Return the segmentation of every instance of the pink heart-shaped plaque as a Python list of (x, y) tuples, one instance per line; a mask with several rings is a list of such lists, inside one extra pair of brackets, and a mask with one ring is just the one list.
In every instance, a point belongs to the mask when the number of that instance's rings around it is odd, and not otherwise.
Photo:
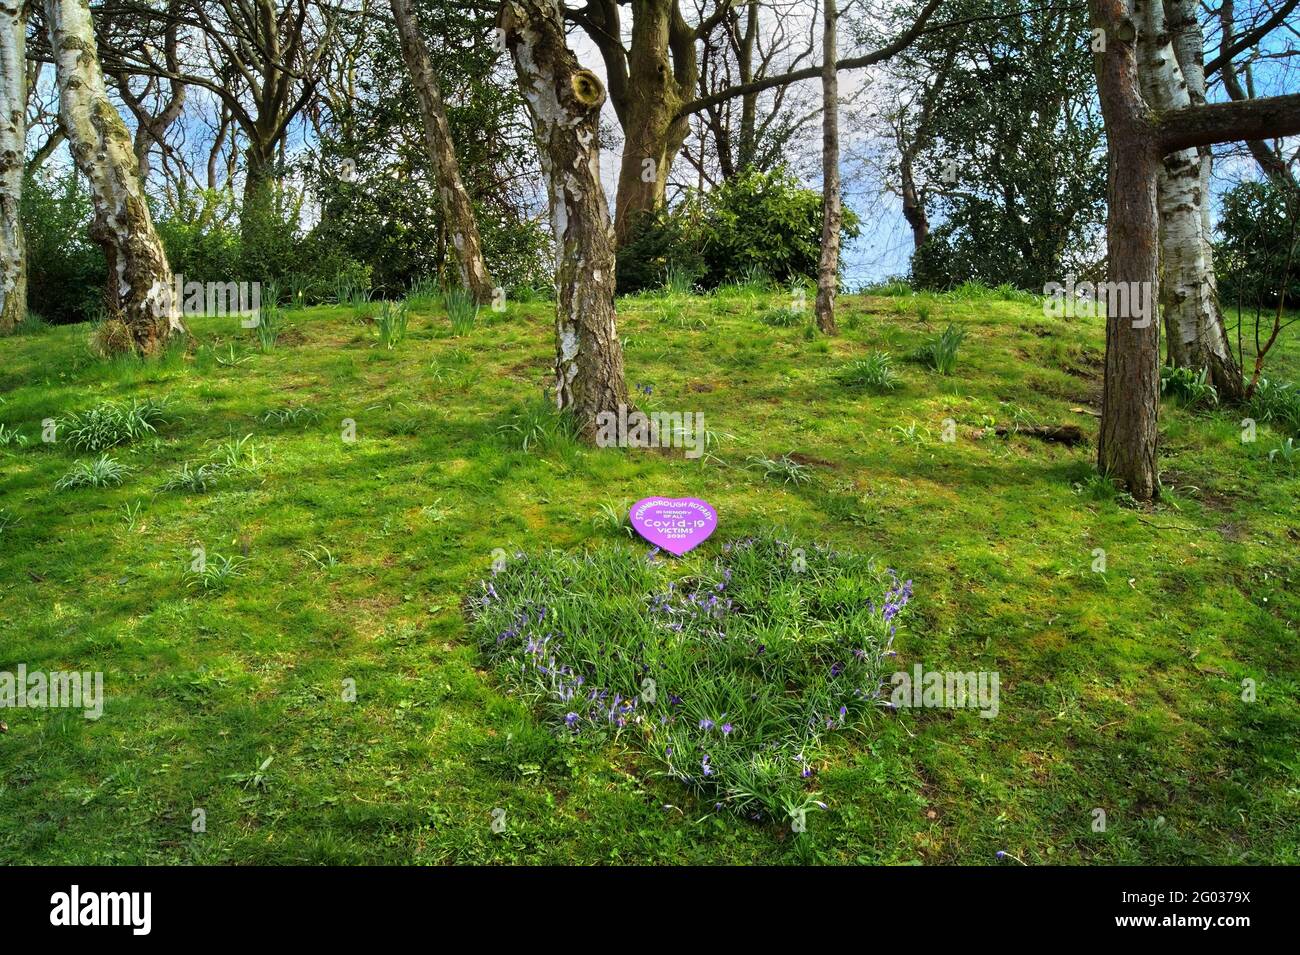
[(677, 556), (684, 554), (699, 545), (713, 533), (717, 525), (717, 514), (713, 507), (703, 500), (692, 498), (647, 497), (635, 503), (629, 513), (629, 519), (634, 529), (649, 542)]

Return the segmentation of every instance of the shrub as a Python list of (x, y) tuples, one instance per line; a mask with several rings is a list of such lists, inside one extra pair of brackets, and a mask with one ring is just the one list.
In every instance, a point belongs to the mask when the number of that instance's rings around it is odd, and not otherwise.
[(93, 215), (90, 196), (73, 168), (63, 173), (40, 171), (25, 177), (22, 198), (22, 212), (27, 248), (28, 287), (28, 308), (39, 313), (56, 325), (90, 320), (102, 307), (107, 265), (99, 247), (88, 238), (88, 227)]
[(779, 823), (823, 805), (813, 787), (830, 736), (868, 727), (871, 715), (886, 704), (885, 683), (895, 629), (911, 597), (912, 586), (859, 555), (761, 537), (725, 544), (720, 555), (684, 577), (677, 563), (645, 560), (621, 545), (581, 554), (515, 555), (469, 598), (473, 634), (490, 665), (511, 690), (530, 701), (556, 734), (587, 746), (614, 738), (638, 747), (715, 809)]
[[(781, 167), (769, 172), (746, 170), (706, 194), (693, 193), (673, 210), (643, 216), (634, 222), (618, 257), (618, 288), (620, 295), (657, 287), (671, 268), (698, 277), (701, 288), (710, 289), (740, 280), (757, 268), (780, 283), (815, 275), (820, 251), (822, 204), (820, 192), (804, 188), (788, 169)], [(849, 210), (845, 210), (843, 235), (848, 240), (860, 234), (859, 219)]]
[(1215, 249), (1219, 296), (1225, 306), (1240, 304), (1244, 308), (1276, 308), (1286, 275), (1285, 301), (1292, 307), (1300, 305), (1300, 235), (1300, 209), (1291, 194), (1268, 179), (1241, 183), (1224, 193), (1217, 230), (1222, 237)]

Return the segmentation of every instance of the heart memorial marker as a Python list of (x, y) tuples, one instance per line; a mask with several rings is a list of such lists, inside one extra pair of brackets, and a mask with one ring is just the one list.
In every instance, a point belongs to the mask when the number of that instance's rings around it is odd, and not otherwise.
[(717, 525), (717, 514), (714, 508), (703, 500), (692, 498), (647, 497), (633, 505), (629, 513), (629, 519), (634, 529), (649, 542), (677, 556), (684, 554), (699, 545), (713, 533)]

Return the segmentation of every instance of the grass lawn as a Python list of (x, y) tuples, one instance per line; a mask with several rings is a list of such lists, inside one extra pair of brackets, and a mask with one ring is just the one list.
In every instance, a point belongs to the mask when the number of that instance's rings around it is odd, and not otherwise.
[[(414, 310), (406, 337), (390, 350), (347, 308), (295, 310), (269, 352), (232, 318), (195, 318), (188, 346), (151, 365), (91, 358), (84, 328), (57, 328), (0, 342), (0, 421), (29, 439), (0, 447), (0, 670), (103, 670), (107, 702), (98, 721), (73, 710), (6, 709), (0, 743), (0, 861), (7, 863), (993, 863), (1000, 849), (1027, 863), (1300, 863), (1300, 528), (1300, 462), (1268, 457), (1285, 435), (1261, 421), (1255, 443), (1241, 442), (1240, 413), (1162, 405), (1163, 504), (1135, 510), (1091, 476), (1095, 449), (983, 433), (991, 424), (1079, 424), (1095, 442), (1104, 330), (1100, 320), (1046, 318), (1040, 305), (991, 295), (843, 297), (837, 339), (761, 319), (787, 298), (733, 289), (711, 297), (640, 297), (619, 302), (629, 384), (651, 408), (702, 412), (717, 441), (707, 455), (579, 447), (541, 402), (554, 347), (549, 304), (515, 303), (456, 338), (440, 309)], [(682, 572), (706, 567), (729, 540), (772, 531), (871, 556), (914, 581), (914, 595), (894, 644), (897, 668), (999, 672), (1002, 692), (997, 718), (955, 709), (876, 710), (827, 740), (808, 790), (829, 808), (808, 815), (807, 833), (717, 810), (624, 736), (594, 746), (561, 731), (499, 678), (471, 633), (466, 600), (490, 574), (494, 551), (621, 549), (641, 560), (647, 549), (612, 517), (641, 496), (701, 496), (718, 509), (719, 532), (680, 562)], [(128, 470), (117, 487), (54, 489), (75, 462), (99, 456), (40, 441), (41, 423), (112, 401), (166, 397), (171, 403), (156, 432), (107, 451)], [(844, 367), (882, 348), (893, 354), (901, 385), (880, 395), (845, 384)], [(967, 331), (951, 377), (902, 359), (951, 322)], [(787, 483), (750, 461), (790, 454), (811, 480)], [(1300, 338), (1290, 337), (1268, 377), (1300, 380)], [(227, 457), (242, 463), (193, 476), (200, 466)], [(208, 575), (190, 572), (195, 547), (205, 551)]]

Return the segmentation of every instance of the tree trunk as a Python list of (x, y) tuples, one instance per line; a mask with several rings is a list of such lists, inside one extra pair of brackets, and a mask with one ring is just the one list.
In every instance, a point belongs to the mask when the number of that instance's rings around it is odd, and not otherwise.
[[(1195, 370), (1207, 369), (1220, 395), (1233, 402), (1242, 396), (1242, 375), (1230, 348), (1217, 300), (1208, 209), (1211, 154), (1208, 149), (1187, 148), (1165, 155), (1157, 183), (1160, 214), (1161, 276), (1160, 293), (1170, 364)], [(1162, 0), (1137, 0), (1134, 7), (1139, 29), (1138, 62), (1144, 97), (1151, 108), (1163, 111), (1204, 104), (1203, 37), (1193, 8), (1184, 0), (1167, 0), (1169, 18)]]
[(403, 56), (419, 99), (428, 154), (434, 170), (451, 241), (456, 257), (461, 284), (480, 304), (492, 301), (494, 286), (483, 259), (479, 232), (471, 201), (462, 181), (443, 102), (430, 62), (428, 51), (420, 31), (418, 20), (409, 0), (389, 0), (400, 37)]
[(904, 217), (912, 231), (914, 251), (918, 250), (928, 238), (930, 226), (923, 199), (917, 189), (914, 176), (914, 146), (908, 146), (900, 151), (900, 164), (901, 194)]
[(634, 7), (631, 43), (627, 56), (628, 82), (619, 116), (625, 137), (616, 196), (615, 233), (618, 244), (626, 242), (639, 216), (656, 211), (664, 205), (669, 170), (689, 134), (689, 119), (676, 115), (697, 82), (693, 36), (674, 3), (667, 0), (638, 0)]
[(838, 331), (834, 315), (835, 298), (837, 290), (842, 214), (839, 160), (838, 87), (836, 63), (837, 55), (836, 21), (838, 17), (835, 0), (824, 0), (823, 59), (823, 223), (816, 304), (816, 316), (819, 329), (825, 334), (835, 335)]
[(142, 188), (128, 130), (106, 93), (90, 11), (85, 0), (45, 0), (44, 6), (50, 42), (55, 60), (61, 122), (69, 138), (70, 150), (78, 168), (90, 184), (94, 215), (89, 234), (103, 248), (108, 266), (106, 305), (111, 315), (123, 321), (130, 330), (137, 350), (146, 355), (155, 354), (171, 334), (184, 332), (178, 303), (172, 292), (173, 276), (162, 244), (154, 230)]
[(25, 157), (27, 102), (25, 48), (26, 20), (23, 0), (0, 0), (0, 334), (10, 334), (26, 315), (26, 249), (21, 217), (21, 202)]
[(599, 173), (599, 114), (606, 95), (598, 76), (582, 68), (566, 43), (558, 0), (504, 0), (499, 17), (531, 119), (547, 187), (556, 248), (556, 397), (558, 408), (570, 411), (584, 439), (595, 439), (598, 415), (628, 405), (621, 344), (617, 333), (614, 303), (615, 281), (615, 251), (607, 204)]
[[(1157, 178), (1162, 156), (1141, 92), (1135, 47), (1136, 31), (1130, 0), (1089, 0), (1093, 26), (1105, 31), (1105, 51), (1097, 59), (1098, 88), (1107, 135), (1109, 157), (1107, 242), (1109, 283), (1146, 283), (1145, 289), (1157, 288), (1158, 236)], [(1098, 459), (1099, 470), (1121, 483), (1136, 500), (1147, 501), (1158, 493), (1157, 430), (1159, 387), (1159, 323), (1148, 319), (1145, 323), (1123, 315), (1109, 314)], [(1117, 296), (1107, 297), (1114, 313)]]

